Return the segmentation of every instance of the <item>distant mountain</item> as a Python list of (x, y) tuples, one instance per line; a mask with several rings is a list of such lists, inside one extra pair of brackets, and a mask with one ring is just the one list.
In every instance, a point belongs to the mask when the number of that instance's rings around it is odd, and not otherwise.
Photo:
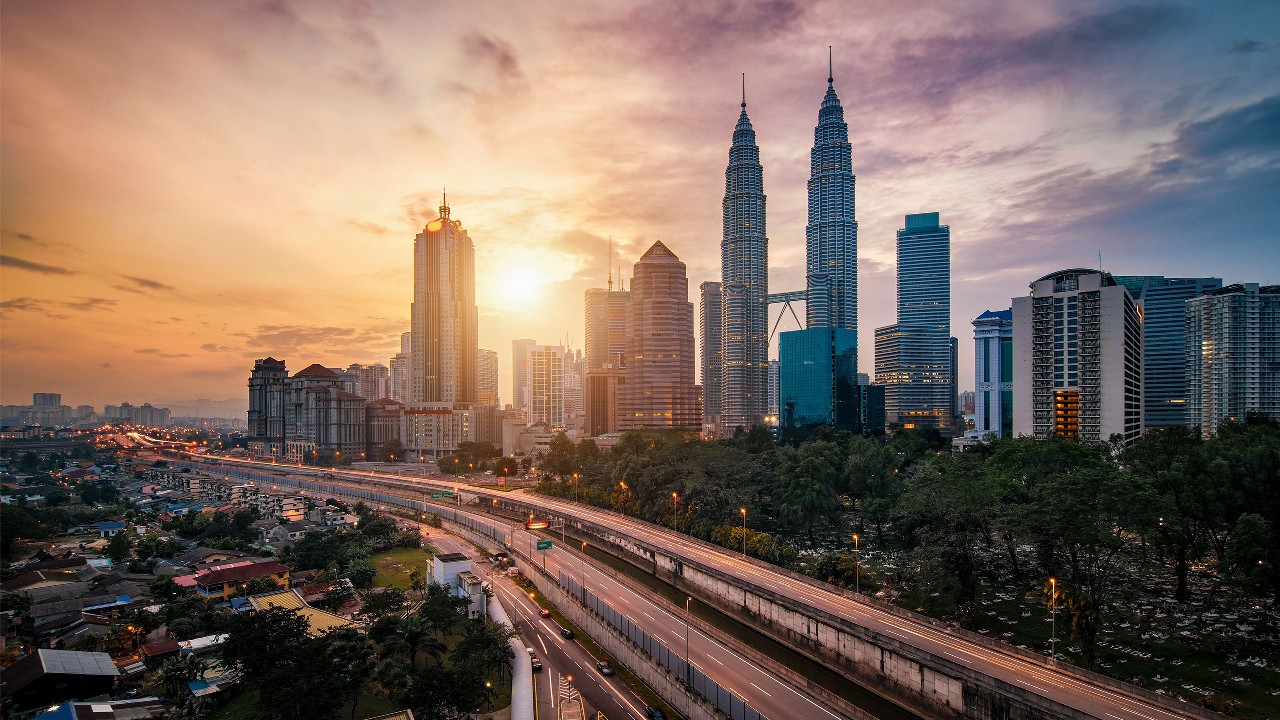
[(169, 408), (173, 417), (216, 417), (232, 419), (237, 418), (243, 419), (247, 412), (247, 397), (220, 400), (200, 399), (171, 400), (153, 403), (158, 406)]

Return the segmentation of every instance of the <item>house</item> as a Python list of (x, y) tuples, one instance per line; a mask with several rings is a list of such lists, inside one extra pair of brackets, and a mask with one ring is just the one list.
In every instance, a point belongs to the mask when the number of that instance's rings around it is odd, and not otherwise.
[(473, 573), (470, 560), (462, 553), (444, 553), (428, 559), (428, 571), (434, 583), (449, 586), (451, 596), (470, 599), (471, 604), (468, 608), (468, 618), (486, 617), (488, 596), (485, 591), (489, 584)]
[(306, 521), (300, 522), (288, 522), (280, 524), (272, 529), (269, 537), (271, 541), (297, 541), (310, 531), (316, 528), (316, 524)]
[(148, 666), (153, 668), (158, 666), (170, 657), (178, 657), (181, 653), (182, 648), (177, 640), (168, 639), (144, 645), (140, 650), (143, 660)]
[(168, 707), (156, 697), (147, 697), (124, 700), (96, 702), (69, 702), (36, 716), (35, 720), (146, 720), (165, 717)]
[(312, 637), (319, 637), (337, 628), (353, 625), (352, 621), (332, 613), (308, 605), (296, 589), (252, 596), (248, 599), (255, 611), (278, 607), (297, 611), (298, 615), (308, 622), (308, 634)]
[(269, 561), (205, 571), (196, 576), (196, 591), (203, 598), (219, 602), (227, 600), (234, 596), (249, 582), (262, 578), (269, 579), (279, 587), (285, 589), (289, 587), (290, 569), (279, 562)]
[(109, 538), (114, 536), (125, 529), (126, 525), (126, 521), (103, 521), (98, 523), (98, 533), (100, 538)]
[(10, 698), (16, 708), (35, 708), (74, 699), (84, 699), (107, 694), (112, 690), (119, 672), (107, 653), (40, 649), (20, 659), (4, 672), (3, 697)]
[(222, 550), (198, 546), (177, 557), (178, 561), (197, 570), (208, 569), (213, 566), (249, 557), (246, 553), (234, 550)]

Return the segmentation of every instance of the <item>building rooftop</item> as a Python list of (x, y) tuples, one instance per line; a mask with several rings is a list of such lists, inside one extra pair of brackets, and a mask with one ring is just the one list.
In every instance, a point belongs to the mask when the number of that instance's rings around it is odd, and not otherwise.
[(463, 553), (445, 553), (436, 556), (436, 559), (446, 563), (467, 561), (468, 558)]
[(276, 561), (268, 561), (255, 563), (205, 571), (196, 576), (196, 583), (202, 585), (216, 585), (233, 582), (245, 582), (262, 576), (284, 572), (288, 572), (289, 568)]
[(337, 377), (335, 373), (331, 370), (318, 363), (315, 363), (294, 374), (294, 378), (301, 377), (317, 377), (330, 378)]

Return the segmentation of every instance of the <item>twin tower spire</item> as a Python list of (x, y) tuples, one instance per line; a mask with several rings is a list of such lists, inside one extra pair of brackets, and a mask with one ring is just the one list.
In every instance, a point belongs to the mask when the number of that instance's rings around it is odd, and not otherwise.
[[(763, 173), (755, 131), (747, 112), (744, 73), (740, 116), (734, 130), (725, 177), (721, 252), (720, 315), (718, 328), (704, 328), (704, 332), (719, 334), (720, 357), (706, 359), (703, 367), (719, 367), (719, 382), (704, 378), (706, 424), (717, 426), (719, 434), (730, 434), (738, 427), (749, 428), (762, 422), (769, 410), (768, 259), (766, 229), (766, 197), (763, 191)], [(833, 57), (829, 46), (828, 87), (820, 107), (811, 156), (811, 173), (808, 185), (809, 210), (806, 231), (806, 320), (808, 327), (837, 327), (857, 330), (856, 225), (851, 150), (842, 108), (834, 90)]]

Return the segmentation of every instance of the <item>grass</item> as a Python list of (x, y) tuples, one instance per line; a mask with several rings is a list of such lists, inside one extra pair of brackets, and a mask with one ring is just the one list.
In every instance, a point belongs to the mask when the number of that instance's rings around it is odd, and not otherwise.
[[(255, 720), (260, 716), (258, 712), (259, 698), (257, 692), (242, 692), (220, 706), (209, 715), (207, 720)], [(388, 699), (362, 693), (356, 707), (355, 719), (361, 720), (387, 714), (403, 708)], [(344, 703), (335, 717), (345, 720), (351, 717), (351, 708), (348, 703)]]
[(393, 586), (402, 589), (408, 589), (410, 584), (409, 575), (412, 570), (416, 569), (426, 577), (426, 560), (434, 556), (434, 550), (428, 546), (424, 549), (412, 548), (399, 548), (373, 555), (370, 559), (378, 573), (373, 584), (377, 587)]

